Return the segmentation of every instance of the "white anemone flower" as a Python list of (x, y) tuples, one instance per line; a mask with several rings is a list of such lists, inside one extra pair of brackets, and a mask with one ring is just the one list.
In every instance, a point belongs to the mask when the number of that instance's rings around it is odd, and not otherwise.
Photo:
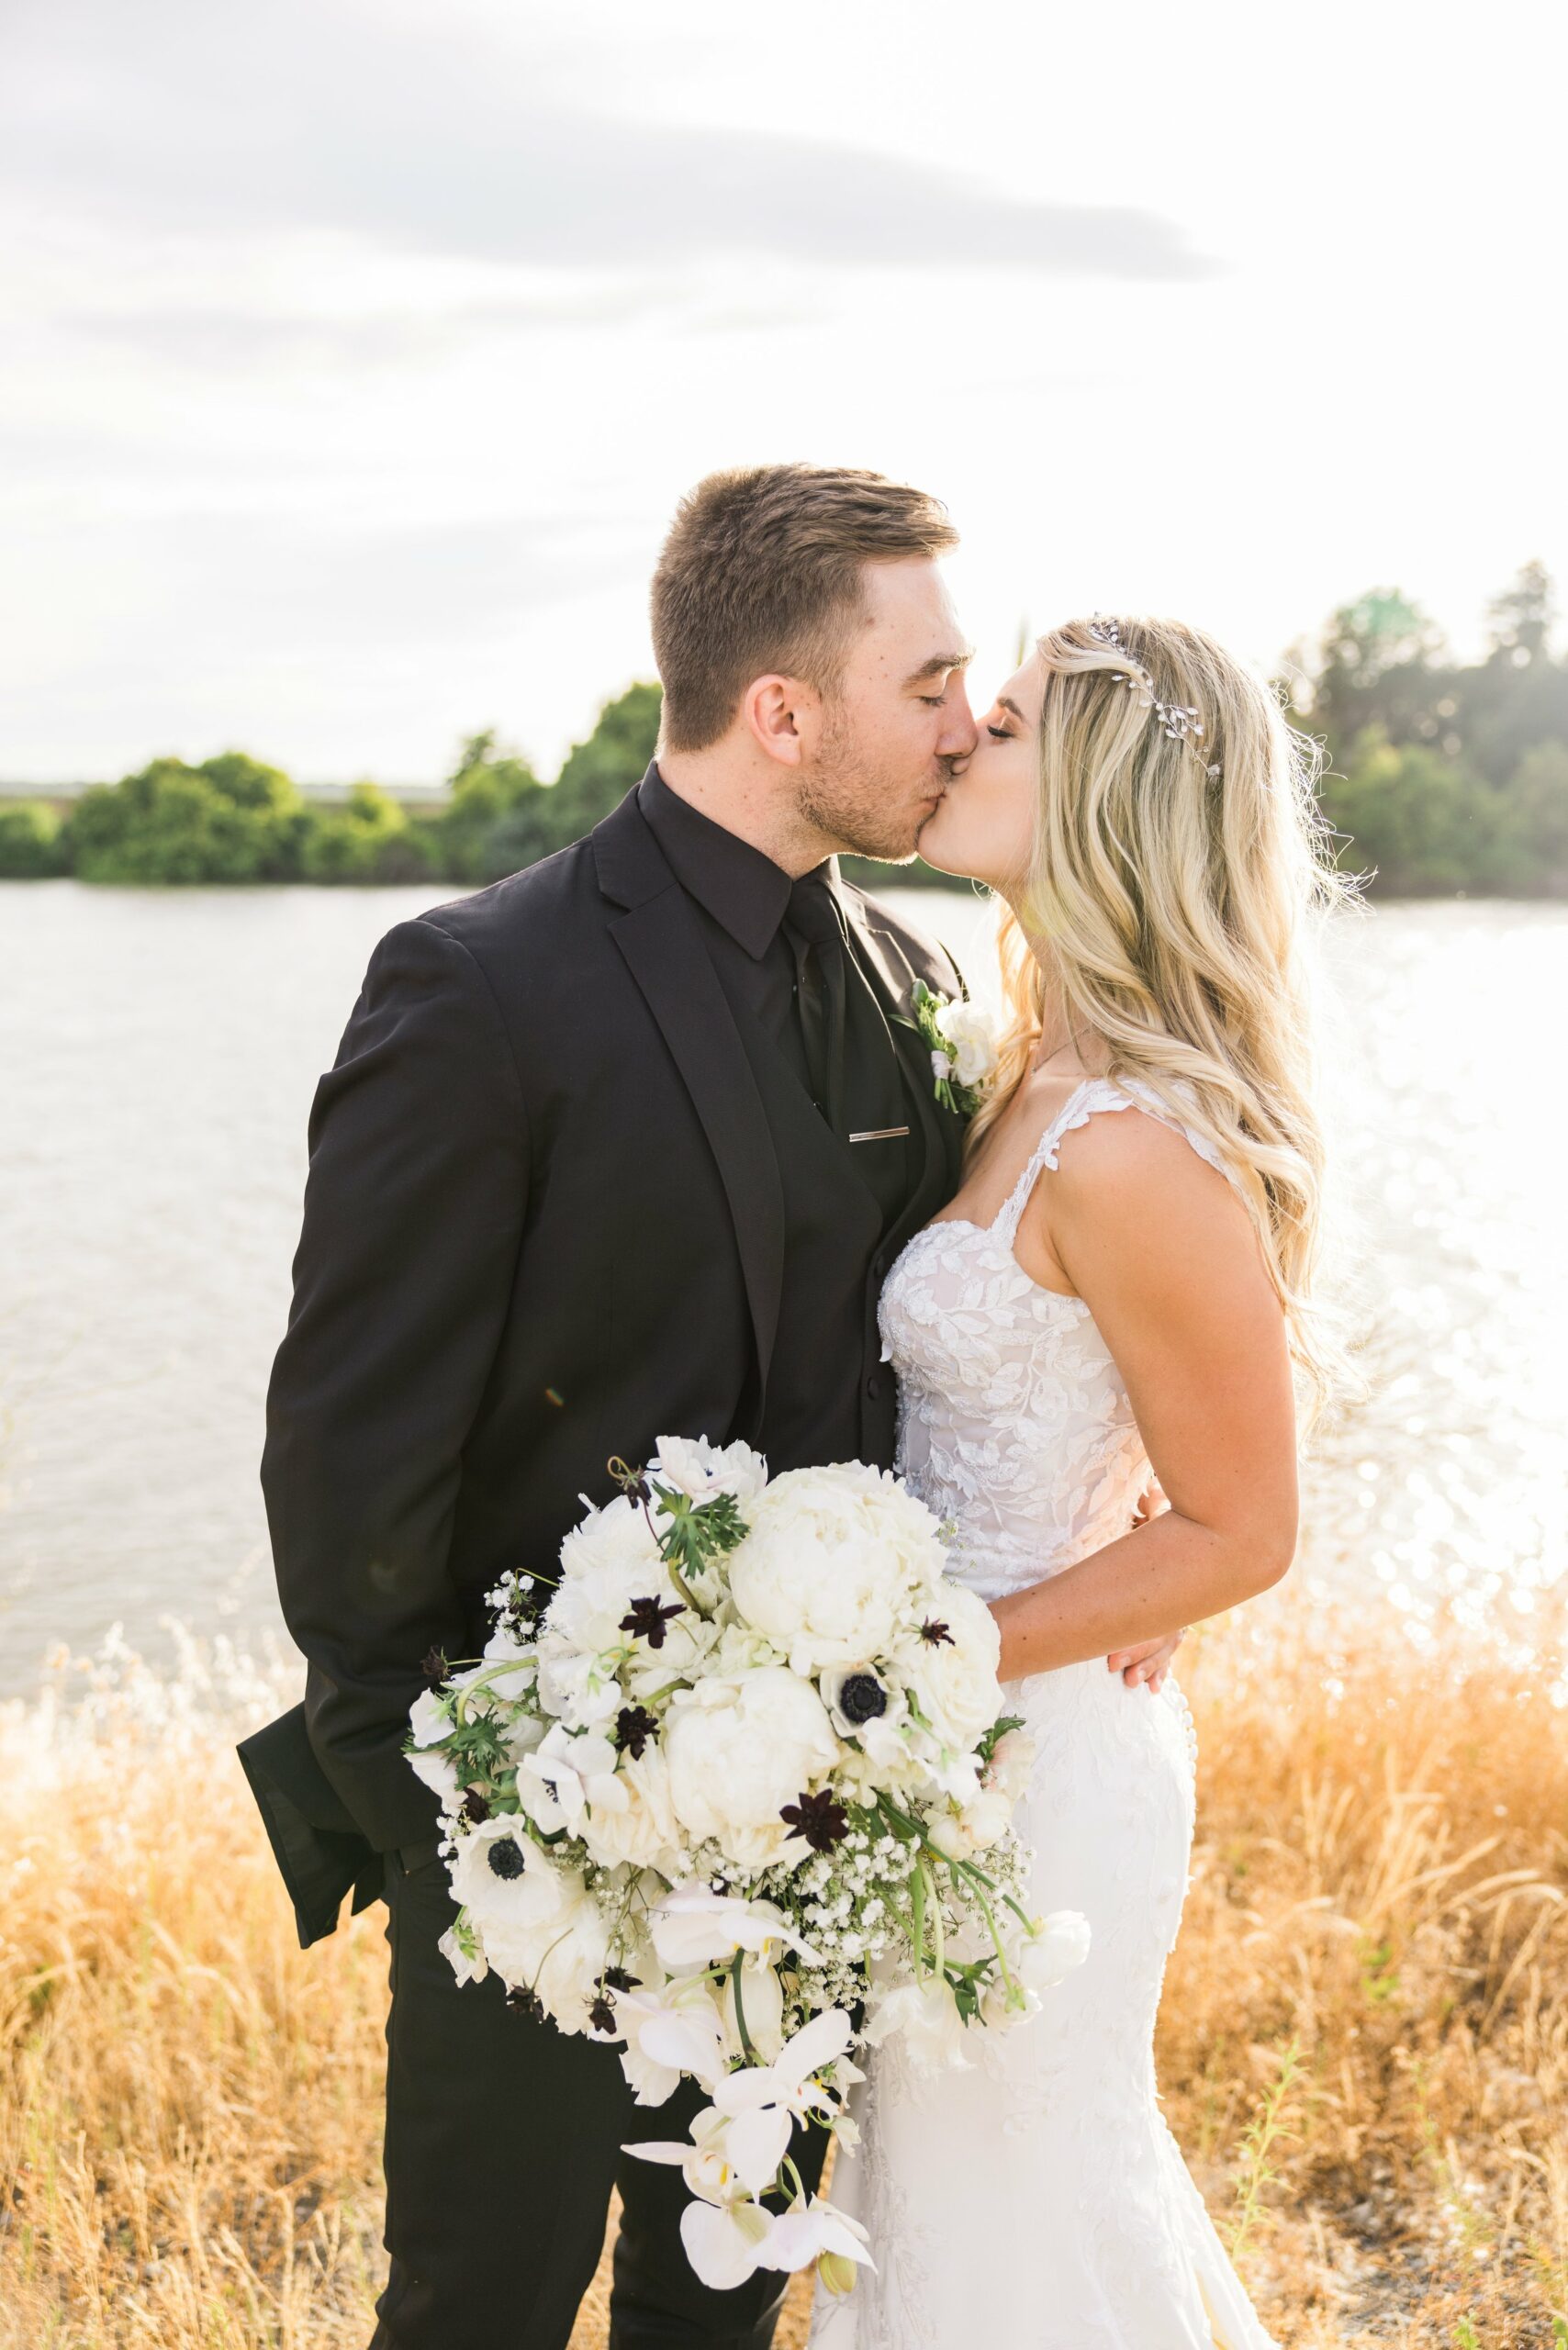
[(725, 1493), (734, 1497), (743, 1516), (767, 1485), (767, 1460), (743, 1441), (716, 1447), (704, 1438), (662, 1438), (657, 1442), (655, 1459), (648, 1470), (650, 1478), (700, 1505)]

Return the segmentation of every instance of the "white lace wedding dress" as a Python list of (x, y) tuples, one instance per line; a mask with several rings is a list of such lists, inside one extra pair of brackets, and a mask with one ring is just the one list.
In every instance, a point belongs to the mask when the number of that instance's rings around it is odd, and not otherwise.
[[(1034, 1906), (1085, 1912), (1093, 1934), (1087, 1963), (1045, 1996), (1039, 2016), (992, 2041), (977, 2031), (971, 2069), (921, 2081), (894, 2041), (872, 2055), (856, 2101), (863, 2144), (836, 2165), (832, 2197), (868, 2226), (875, 2262), (845, 2301), (817, 2300), (812, 2350), (1271, 2350), (1158, 2107), (1151, 2041), (1164, 1967), (1180, 1923), (1193, 1833), (1194, 1742), (1188, 1707), (1171, 1681), (1158, 1698), (1127, 1686), (1099, 1660), (1031, 1677), (1007, 1691), (1038, 1748), (1019, 1830), (1035, 1852)], [(914, 1237), (893, 1269), (881, 1299), (883, 1342), (902, 1385), (899, 1469), (938, 1516), (957, 1526), (953, 1569), (987, 1600), (1029, 1586), (1125, 1533), (1150, 1472), (1123, 1382), (1085, 1304), (1032, 1282), (1012, 1253), (1024, 1203), (1066, 1134), (1095, 1114), (1137, 1107), (1165, 1116), (1152, 1098), (1095, 1080), (1080, 1088), (1043, 1136), (1012, 1196), (991, 1226), (940, 1220)]]

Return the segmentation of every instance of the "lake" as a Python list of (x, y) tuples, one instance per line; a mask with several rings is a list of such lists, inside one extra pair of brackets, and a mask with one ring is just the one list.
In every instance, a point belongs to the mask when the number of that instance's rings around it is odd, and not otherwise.
[[(0, 885), (0, 1178), (5, 1218), (0, 1303), (0, 1694), (28, 1690), (50, 1643), (95, 1647), (116, 1623), (145, 1655), (172, 1653), (171, 1622), (256, 1643), (278, 1628), (256, 1472), (269, 1361), (284, 1326), (303, 1179), (306, 1118), (377, 936), (442, 893), (423, 890), (120, 891), (62, 883)], [(1563, 1571), (1568, 1469), (1568, 1225), (1561, 1204), (1568, 1116), (1555, 1072), (1560, 1007), (1568, 1000), (1568, 909), (1532, 904), (1391, 905), (1338, 922), (1328, 957), (1335, 1002), (1328, 1077), (1372, 1393), (1321, 1444), (1308, 1469), (1304, 1590), (1385, 1600), (1416, 1640), (1444, 1613), (1510, 1640), (1529, 1637)], [(960, 894), (890, 891), (909, 913), (950, 942), (977, 988), (986, 976), (982, 908)]]

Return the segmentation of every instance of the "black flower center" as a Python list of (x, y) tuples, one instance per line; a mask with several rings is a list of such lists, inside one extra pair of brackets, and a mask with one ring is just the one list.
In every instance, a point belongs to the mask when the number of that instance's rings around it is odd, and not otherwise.
[(490, 1869), (497, 1876), (506, 1880), (512, 1880), (523, 1875), (525, 1869), (525, 1859), (514, 1839), (509, 1836), (496, 1841), (490, 1845), (487, 1857)]
[(846, 1677), (840, 1689), (837, 1707), (845, 1718), (856, 1728), (886, 1713), (888, 1700), (886, 1691), (875, 1675), (869, 1673), (858, 1673)]

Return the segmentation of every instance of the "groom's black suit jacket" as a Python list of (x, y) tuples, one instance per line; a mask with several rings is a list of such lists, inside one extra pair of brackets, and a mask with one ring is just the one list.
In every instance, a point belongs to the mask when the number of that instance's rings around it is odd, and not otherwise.
[[(650, 817), (671, 799), (655, 770), (588, 839), (491, 889), (397, 926), (377, 947), (336, 1062), (318, 1091), (293, 1313), (272, 1382), (263, 1474), (285, 1617), (309, 1663), (304, 1720), (248, 1757), (280, 1853), (315, 1830), (354, 1830), (380, 1853), (431, 1835), (436, 1808), (401, 1753), (426, 1651), (474, 1657), (486, 1637), (485, 1595), (508, 1569), (550, 1571), (583, 1497), (607, 1499), (610, 1456), (641, 1461), (662, 1432), (769, 1442), (770, 1394), (823, 1385), (813, 1456), (891, 1460), (895, 1396), (876, 1338), (876, 1293), (895, 1251), (956, 1188), (962, 1127), (935, 1103), (928, 1051), (902, 1021), (916, 978), (948, 994), (961, 985), (946, 957), (854, 888), (835, 884), (850, 950), (886, 1024), (882, 1097), (910, 1127), (898, 1197), (873, 1202), (861, 1146), (832, 1133), (724, 974), (706, 909), (677, 876)], [(834, 1246), (853, 1309), (799, 1291)], [(326, 1776), (313, 1803), (304, 1777), (318, 1765)], [(797, 1408), (790, 1448), (808, 1444)]]

